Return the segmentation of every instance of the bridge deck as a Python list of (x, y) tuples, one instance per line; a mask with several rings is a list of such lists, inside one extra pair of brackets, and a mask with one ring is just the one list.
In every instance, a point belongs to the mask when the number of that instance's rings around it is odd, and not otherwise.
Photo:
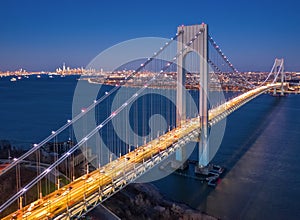
[[(63, 213), (69, 213), (70, 216), (83, 212), (87, 208), (78, 204), (85, 200), (92, 194), (98, 193), (97, 200), (102, 201), (102, 198), (107, 197), (113, 193), (120, 186), (125, 186), (129, 182), (139, 176), (139, 170), (141, 166), (139, 165), (159, 154), (163, 155), (165, 151), (172, 147), (177, 142), (191, 133), (197, 131), (199, 134), (199, 117), (186, 120), (180, 127), (177, 127), (154, 140), (124, 155), (101, 168), (79, 178), (62, 188), (53, 192), (42, 199), (24, 207), (22, 211), (15, 212), (4, 218), (4, 220), (11, 219), (44, 219), (51, 218), (64, 219), (68, 218), (68, 214), (58, 217)], [(249, 91), (209, 111), (209, 121), (211, 125), (222, 119), (221, 115), (227, 112), (226, 116), (236, 109), (252, 99), (270, 89), (282, 86), (278, 83), (259, 87)], [(71, 207), (75, 207), (74, 211), (70, 212)]]

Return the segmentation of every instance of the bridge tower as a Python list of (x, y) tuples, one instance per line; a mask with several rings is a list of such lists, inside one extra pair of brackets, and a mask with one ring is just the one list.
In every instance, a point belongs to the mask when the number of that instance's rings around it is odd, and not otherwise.
[[(199, 55), (200, 69), (199, 96), (199, 120), (201, 131), (201, 135), (199, 145), (199, 167), (204, 167), (209, 164), (208, 149), (208, 89), (208, 25), (203, 23), (199, 25), (183, 26), (179, 26), (177, 31), (179, 36), (178, 37), (177, 52), (182, 55), (178, 56), (177, 79), (177, 105), (176, 122), (176, 126), (180, 126), (186, 118), (186, 100), (185, 80), (186, 76), (185, 61), (187, 55), (191, 52), (195, 52)], [(181, 162), (186, 161), (186, 152), (184, 148), (182, 148), (176, 152), (176, 160), (181, 161)], [(184, 50), (185, 44), (191, 40), (196, 34), (197, 37), (194, 41), (189, 47)], [(187, 164), (186, 163), (180, 168), (184, 168)], [(197, 35), (200, 31), (202, 34)]]
[[(282, 58), (280, 59), (276, 58), (274, 62), (274, 64), (272, 68), (271, 72), (274, 73), (274, 80), (275, 82), (278, 77), (280, 74), (281, 86), (280, 91), (280, 95), (283, 96), (284, 94), (284, 84), (285, 80), (284, 63), (284, 59)], [(274, 88), (273, 93), (273, 95), (276, 95), (277, 91), (276, 92), (276, 88)]]

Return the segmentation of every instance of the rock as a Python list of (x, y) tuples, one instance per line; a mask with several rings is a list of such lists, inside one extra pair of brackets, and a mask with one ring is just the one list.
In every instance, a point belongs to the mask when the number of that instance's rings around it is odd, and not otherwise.
[[(217, 219), (199, 211), (191, 208), (185, 204), (173, 202), (165, 198), (161, 195), (156, 187), (151, 184), (139, 183), (134, 183), (136, 184), (131, 184), (104, 202), (103, 205), (110, 209), (113, 213), (117, 214), (119, 218), (124, 219), (136, 220), (145, 219), (174, 219), (195, 220), (199, 219), (204, 220), (215, 220)], [(94, 215), (92, 210), (89, 215), (93, 217), (93, 219), (100, 219)]]
[(161, 206), (158, 205), (154, 207), (154, 211), (155, 210), (159, 212), (163, 212), (167, 209)]

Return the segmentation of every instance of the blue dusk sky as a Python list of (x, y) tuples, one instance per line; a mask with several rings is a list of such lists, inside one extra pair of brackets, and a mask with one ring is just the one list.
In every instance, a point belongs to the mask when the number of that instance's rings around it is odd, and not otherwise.
[(271, 0), (209, 0), (171, 1), (157, 0), (147, 1), (83, 0), (0, 0), (0, 70), (3, 71), (23, 68), (30, 71), (53, 71), (65, 61), (68, 66), (75, 67), (86, 66), (95, 56), (105, 49), (126, 40), (142, 37), (158, 37), (171, 38), (176, 32), (177, 26), (182, 25), (199, 24), (203, 22), (207, 23), (211, 34), (234, 65), (241, 71), (269, 71), (276, 57), (285, 59), (285, 69), (289, 71), (300, 71), (300, 4), (298, 0), (287, 0), (283, 1)]

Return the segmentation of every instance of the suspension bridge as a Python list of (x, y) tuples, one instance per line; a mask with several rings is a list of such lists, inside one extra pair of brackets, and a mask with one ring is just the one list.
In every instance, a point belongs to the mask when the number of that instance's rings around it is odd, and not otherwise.
[[(78, 138), (76, 143), (62, 153), (56, 154), (51, 164), (42, 170), (37, 168), (36, 176), (26, 183), (18, 184), (16, 192), (0, 205), (0, 213), (5, 213), (2, 219), (68, 219), (82, 216), (104, 201), (172, 155), (175, 155), (175, 165), (178, 161), (178, 168), (183, 168), (186, 160), (185, 145), (190, 142), (199, 141), (198, 155), (199, 159), (195, 171), (202, 173), (206, 173), (210, 162), (209, 153), (209, 130), (233, 112), (261, 94), (272, 91), (274, 95), (279, 93), (283, 96), (286, 85), (285, 80), (283, 59), (276, 59), (268, 77), (257, 86), (252, 85), (234, 66), (225, 55), (209, 33), (207, 23), (198, 25), (184, 26), (179, 26), (176, 35), (163, 45), (153, 56), (148, 58), (119, 84), (112, 88), (60, 128), (38, 144), (34, 144), (32, 148), (23, 155), (15, 159), (0, 172), (0, 176), (8, 175), (16, 169), (20, 176), (20, 167), (27, 158), (35, 154), (39, 164), (41, 149), (49, 142), (58, 140), (58, 135), (72, 131), (74, 125), (84, 118), (86, 114), (97, 108), (130, 80), (136, 79), (137, 74), (149, 66), (158, 68), (147, 82), (143, 82), (143, 86), (136, 90), (120, 105), (106, 116), (90, 130), (86, 129), (83, 136)], [(61, 187), (56, 188), (43, 193), (41, 189), (42, 185), (49, 180), (50, 173), (58, 170), (60, 165), (69, 160), (79, 148), (87, 147), (89, 140), (94, 138), (96, 134), (105, 134), (104, 129), (132, 103), (136, 100), (162, 76), (175, 64), (177, 68), (176, 109), (176, 121), (174, 127), (162, 132), (158, 136), (153, 136), (143, 143), (134, 143), (138, 146), (132, 149), (126, 145), (124, 149), (120, 147), (110, 148), (113, 153), (104, 153), (100, 149), (98, 155), (105, 154), (109, 159), (105, 162), (101, 160), (99, 155), (96, 170), (90, 172), (88, 166), (85, 174), (78, 176), (72, 175), (72, 181)], [(226, 65), (227, 78), (246, 91), (235, 97), (231, 97), (215, 107), (208, 100), (210, 73), (221, 73)], [(188, 115), (185, 86), (187, 70), (186, 66), (189, 53), (197, 53), (192, 64), (199, 66), (198, 75), (195, 79), (199, 89), (197, 114), (192, 117)], [(177, 44), (175, 55), (158, 65), (157, 60), (168, 48), (172, 44)], [(34, 187), (38, 188), (37, 197), (32, 201), (23, 201), (26, 194)], [(214, 54), (218, 58), (214, 60), (210, 54)], [(111, 145), (118, 145), (114, 141)], [(55, 179), (54, 183), (59, 180)]]

